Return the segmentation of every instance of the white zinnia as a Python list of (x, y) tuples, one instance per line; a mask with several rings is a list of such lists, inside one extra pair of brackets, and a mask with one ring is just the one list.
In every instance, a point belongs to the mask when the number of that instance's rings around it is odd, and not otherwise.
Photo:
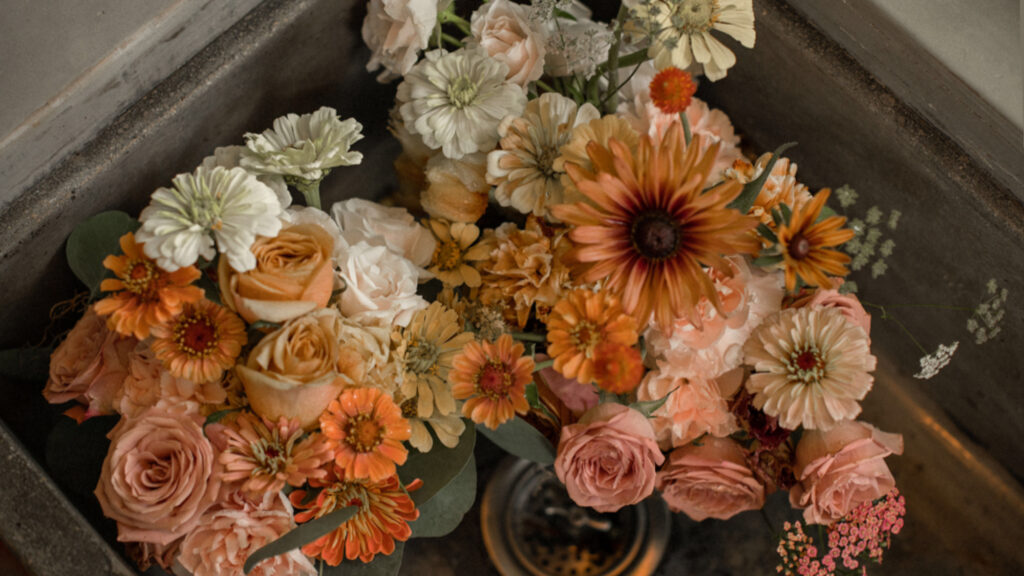
[(492, 149), (498, 140), (497, 127), (506, 115), (520, 115), (527, 100), (520, 87), (507, 81), (508, 66), (490, 57), (484, 47), (471, 48), (464, 48), (452, 53), (442, 50), (430, 51), (406, 76), (396, 92), (405, 126), (412, 132), (422, 136), (424, 143), (432, 149), (441, 148), (444, 155), (453, 159), (459, 159), (468, 154)]
[(360, 123), (351, 118), (341, 121), (333, 108), (323, 107), (313, 113), (302, 115), (291, 114), (275, 119), (273, 128), (260, 134), (250, 133), (245, 134), (247, 150), (243, 151), (241, 166), (260, 174), (276, 174), (310, 182), (319, 181), (334, 167), (359, 164), (363, 158), (360, 152), (350, 151), (351, 145), (362, 138)]
[(378, 81), (385, 82), (397, 76), (404, 76), (416, 62), (420, 51), (426, 49), (436, 24), (439, 7), (437, 0), (370, 0), (362, 27), (362, 38), (373, 53), (367, 65), (367, 71), (375, 71), (382, 66), (386, 69), (377, 77)]
[(141, 227), (136, 235), (138, 241), (144, 243), (144, 251), (151, 258), (155, 259), (160, 267), (170, 271), (194, 264), (200, 256), (212, 261), (218, 250), (225, 255), (233, 269), (242, 272), (253, 269), (257, 263), (250, 249), (257, 235), (275, 237), (281, 228), (281, 204), (273, 190), (242, 168), (200, 167), (191, 174), (180, 174), (173, 179), (173, 188), (161, 188), (153, 193), (150, 204), (140, 214)]
[[(215, 149), (213, 154), (204, 158), (201, 166), (211, 170), (216, 167), (229, 168), (240, 167), (242, 154), (247, 149), (243, 146), (232, 145), (232, 146), (219, 147)], [(283, 208), (287, 208), (291, 205), (292, 197), (282, 176), (275, 174), (258, 174), (257, 179), (271, 188), (275, 193)]]
[(673, 66), (685, 70), (695, 63), (702, 66), (704, 73), (712, 82), (723, 78), (736, 61), (735, 55), (723, 44), (709, 33), (713, 30), (723, 32), (737, 40), (745, 47), (752, 48), (755, 43), (754, 18), (751, 0), (632, 0), (625, 3), (631, 10), (633, 19), (650, 37), (651, 43), (648, 52), (658, 70)]

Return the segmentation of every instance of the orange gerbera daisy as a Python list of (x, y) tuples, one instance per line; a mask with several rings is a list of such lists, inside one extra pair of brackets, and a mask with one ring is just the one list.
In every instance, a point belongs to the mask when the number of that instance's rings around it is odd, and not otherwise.
[(492, 429), (496, 429), (500, 424), (513, 418), (516, 413), (524, 414), (530, 409), (524, 393), (526, 386), (531, 380), (534, 367), (533, 359), (523, 355), (525, 350), (522, 344), (514, 341), (510, 335), (504, 334), (495, 342), (471, 342), (466, 345), (461, 354), (453, 359), (454, 369), (449, 375), (453, 385), (452, 392), (456, 399), (467, 399), (462, 409), (463, 415)]
[(788, 290), (794, 290), (798, 276), (809, 286), (832, 286), (827, 274), (844, 277), (849, 271), (844, 265), (850, 261), (849, 255), (828, 248), (843, 244), (855, 236), (853, 229), (841, 229), (846, 221), (846, 217), (832, 216), (818, 221), (820, 213), (830, 194), (830, 189), (823, 189), (804, 205), (793, 210), (790, 221), (779, 226), (777, 235), (784, 259), (786, 286)]
[(323, 466), (333, 460), (333, 453), (322, 435), (315, 433), (305, 437), (297, 419), (280, 418), (276, 424), (245, 411), (229, 426), (225, 426), (221, 432), (227, 445), (218, 458), (224, 466), (223, 481), (228, 482), (242, 482), (241, 490), (259, 494), (279, 491), (287, 484), (296, 487), (302, 486), (308, 479), (323, 479), (328, 475)]
[(629, 393), (636, 389), (644, 374), (644, 369), (641, 354), (635, 347), (628, 346), (613, 342), (604, 342), (595, 347), (594, 377), (598, 386), (607, 391), (617, 394)]
[(322, 489), (313, 503), (303, 504), (307, 494), (305, 490), (295, 490), (288, 496), (295, 508), (306, 510), (295, 515), (296, 522), (303, 523), (348, 506), (356, 506), (360, 509), (354, 516), (326, 535), (302, 547), (302, 552), (309, 556), (321, 558), (331, 566), (337, 566), (344, 560), (360, 560), (365, 563), (371, 561), (378, 552), (388, 556), (395, 551), (395, 540), (405, 542), (411, 535), (411, 529), (408, 523), (417, 519), (420, 515), (414, 503), (395, 475), (385, 478), (380, 483), (367, 480), (341, 481), (343, 472), (335, 468), (327, 482), (310, 481), (310, 486)]
[(184, 305), (200, 300), (204, 294), (201, 288), (190, 285), (202, 275), (195, 266), (184, 267), (170, 273), (158, 267), (155, 262), (144, 254), (142, 244), (136, 242), (133, 233), (129, 232), (121, 237), (119, 241), (123, 256), (107, 255), (102, 264), (115, 274), (116, 278), (103, 279), (100, 286), (101, 290), (115, 293), (95, 303), (96, 312), (102, 316), (108, 316), (108, 327), (123, 335), (143, 340), (150, 335), (152, 329), (167, 322), (182, 311)]
[(694, 136), (692, 145), (686, 146), (681, 126), (673, 123), (658, 144), (644, 136), (636, 155), (618, 141), (609, 141), (609, 149), (592, 142), (586, 147), (595, 167), (594, 174), (570, 163), (566, 169), (578, 187), (593, 203), (553, 206), (554, 216), (575, 226), (568, 234), (577, 246), (570, 255), (584, 266), (582, 282), (604, 281), (609, 290), (621, 297), (623, 308), (644, 324), (652, 317), (666, 331), (677, 318), (687, 316), (697, 326), (700, 320), (695, 310), (702, 296), (720, 308), (717, 292), (703, 266), (711, 267), (731, 276), (732, 268), (725, 256), (739, 253), (752, 254), (759, 250), (759, 242), (752, 232), (758, 220), (726, 206), (741, 193), (742, 184), (730, 180), (704, 190), (720, 144), (711, 145), (704, 154), (700, 136)]
[(594, 365), (596, 351), (601, 343), (611, 342), (625, 346), (633, 346), (638, 340), (637, 326), (635, 320), (625, 313), (617, 297), (603, 291), (596, 293), (586, 289), (578, 289), (573, 291), (555, 305), (549, 316), (547, 324), (548, 353), (553, 359), (553, 368), (565, 377), (587, 384), (595, 382)]
[(345, 478), (350, 480), (366, 478), (377, 483), (396, 473), (396, 465), (404, 464), (408, 453), (402, 442), (411, 438), (411, 428), (409, 422), (403, 418), (401, 410), (388, 395), (375, 388), (351, 388), (344, 391), (337, 400), (332, 401), (320, 418), (321, 428), (335, 454), (335, 462), (344, 472)]
[(152, 351), (163, 363), (172, 375), (199, 383), (212, 382), (220, 379), (224, 371), (232, 367), (247, 341), (246, 327), (243, 321), (231, 311), (208, 300), (203, 299), (193, 304), (186, 305), (180, 314), (170, 320), (167, 324), (154, 328), (154, 340), (151, 345)]
[(693, 81), (691, 75), (685, 71), (675, 67), (667, 67), (656, 74), (649, 85), (651, 101), (665, 114), (677, 114), (686, 110), (691, 102), (696, 90), (696, 85)]

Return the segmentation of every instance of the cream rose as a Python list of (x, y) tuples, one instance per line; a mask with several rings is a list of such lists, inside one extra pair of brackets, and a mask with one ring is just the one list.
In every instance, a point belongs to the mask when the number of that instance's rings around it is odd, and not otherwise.
[(796, 450), (794, 472), (798, 483), (790, 490), (790, 502), (795, 507), (804, 509), (804, 518), (807, 523), (828, 524), (841, 518), (862, 503), (882, 497), (895, 487), (895, 481), (883, 458), (892, 454), (902, 454), (903, 442), (901, 435), (883, 432), (866, 423), (854, 421), (845, 421), (828, 431), (805, 430)]
[(279, 329), (265, 336), (252, 350), (245, 364), (239, 364), (235, 370), (244, 387), (252, 409), (260, 416), (276, 422), (281, 417), (298, 419), (306, 430), (316, 426), (320, 414), (345, 386), (356, 383), (352, 370), (356, 360), (352, 355), (343, 354), (339, 335), (343, 330), (344, 320), (336, 309), (318, 309), (286, 323)]
[(471, 15), (471, 30), (473, 38), (485, 49), (491, 57), (506, 64), (509, 70), (507, 80), (525, 89), (529, 83), (540, 78), (544, 72), (546, 34), (540, 27), (532, 26), (528, 13), (528, 7), (505, 0), (491, 0)]
[(335, 247), (334, 237), (320, 225), (310, 222), (286, 225), (275, 238), (259, 237), (250, 248), (256, 259), (256, 267), (246, 272), (237, 272), (224, 257), (219, 260), (218, 268), (221, 296), (224, 305), (234, 310), (249, 323), (261, 320), (280, 323), (326, 306), (330, 299), (335, 281), (332, 257)]
[(218, 499), (221, 484), (219, 466), (214, 449), (202, 431), (204, 420), (189, 404), (158, 405), (131, 419), (124, 418), (107, 434), (111, 441), (95, 493), (105, 515), (118, 523), (118, 541), (132, 541), (166, 545), (191, 531), (199, 524), (201, 515)]
[(394, 325), (407, 326), (416, 311), (427, 307), (427, 302), (416, 293), (418, 270), (412, 262), (392, 252), (384, 246), (372, 246), (364, 241), (342, 250), (337, 259), (341, 269), (340, 274), (346, 285), (339, 301), (339, 308), (346, 317), (363, 324), (390, 327)]
[(765, 493), (764, 487), (754, 476), (747, 464), (742, 448), (729, 438), (706, 436), (701, 440), (700, 445), (688, 445), (678, 448), (671, 453), (665, 466), (657, 475), (657, 487), (672, 511), (684, 513), (695, 521), (701, 521), (707, 518), (728, 519), (742, 511), (759, 509), (764, 505)]
[(554, 464), (556, 475), (565, 485), (570, 496), (577, 505), (591, 507), (600, 512), (613, 512), (624, 506), (638, 503), (653, 492), (655, 481), (655, 467), (663, 463), (664, 456), (659, 449), (651, 425), (642, 413), (615, 402), (598, 405), (585, 413), (577, 423), (563, 427)]
[(373, 246), (383, 245), (420, 267), (426, 267), (431, 261), (437, 242), (430, 230), (417, 223), (415, 219), (405, 208), (384, 206), (368, 200), (354, 198), (333, 204), (331, 212), (334, 219), (340, 227), (342, 237), (350, 246), (363, 242)]
[(367, 65), (367, 71), (375, 71), (382, 66), (386, 69), (378, 77), (378, 81), (385, 82), (399, 76), (404, 76), (417, 61), (419, 52), (426, 48), (437, 21), (438, 5), (437, 0), (371, 0), (368, 4), (367, 13), (362, 26), (362, 38), (373, 53)]

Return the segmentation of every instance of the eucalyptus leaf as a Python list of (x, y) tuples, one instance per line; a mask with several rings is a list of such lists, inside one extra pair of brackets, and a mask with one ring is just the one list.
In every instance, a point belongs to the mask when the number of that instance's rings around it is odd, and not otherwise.
[(671, 389), (663, 398), (650, 401), (640, 402), (635, 402), (629, 405), (629, 407), (640, 412), (649, 418), (652, 417), (653, 413), (666, 403), (672, 394), (678, 390), (678, 387)]
[(524, 459), (544, 465), (554, 463), (556, 449), (544, 435), (524, 420), (518, 416), (498, 426), (495, 431), (481, 425), (477, 429), (490, 440), (509, 453)]
[(92, 298), (100, 294), (100, 284), (107, 275), (107, 270), (102, 263), (107, 256), (121, 254), (119, 242), (120, 237), (129, 232), (133, 232), (138, 229), (139, 223), (126, 213), (119, 211), (107, 211), (88, 218), (77, 226), (68, 237), (66, 248), (66, 257), (70, 267), (78, 279), (89, 288)]
[(460, 524), (465, 514), (473, 505), (476, 496), (477, 474), (475, 459), (471, 457), (461, 472), (427, 502), (418, 508), (420, 514), (419, 519), (411, 523), (412, 533), (412, 538), (427, 537), (440, 537), (449, 534)]
[(749, 211), (772, 171), (776, 162), (780, 158), (782, 153), (796, 145), (794, 141), (780, 146), (775, 150), (760, 176), (745, 185), (740, 195), (727, 206), (745, 214)]
[(468, 421), (456, 447), (448, 448), (436, 441), (430, 452), (414, 452), (410, 454), (405, 463), (397, 470), (403, 485), (408, 485), (418, 479), (422, 481), (422, 486), (409, 494), (419, 508), (427, 503), (450, 482), (459, 475), (472, 459), (476, 438), (476, 429)]
[(778, 239), (777, 236), (771, 228), (762, 222), (758, 225), (757, 230), (760, 235), (768, 240), (773, 243), (778, 243)]
[(99, 480), (103, 461), (107, 454), (110, 442), (107, 435), (120, 419), (115, 415), (90, 418), (79, 424), (71, 418), (61, 417), (47, 437), (45, 458), (49, 473), (59, 484), (71, 493), (90, 498)]
[(240, 408), (231, 408), (214, 412), (207, 416), (204, 427), (211, 424), (216, 423), (220, 421), (229, 414), (240, 411)]
[(244, 571), (247, 575), (259, 563), (269, 558), (286, 553), (312, 542), (333, 531), (356, 514), (359, 509), (354, 506), (347, 507), (336, 510), (324, 516), (300, 525), (272, 542), (262, 547), (249, 556), (244, 565)]
[(0, 351), (0, 377), (27, 382), (45, 382), (49, 377), (49, 365), (52, 348), (24, 348), (4, 350)]
[(770, 254), (761, 256), (752, 260), (752, 264), (762, 267), (772, 266), (781, 262), (785, 259), (782, 254)]
[(337, 566), (323, 565), (320, 574), (324, 576), (394, 576), (398, 573), (402, 563), (404, 547), (404, 542), (395, 542), (395, 550), (389, 555), (378, 554), (368, 563), (363, 563), (357, 559), (352, 561), (344, 561)]

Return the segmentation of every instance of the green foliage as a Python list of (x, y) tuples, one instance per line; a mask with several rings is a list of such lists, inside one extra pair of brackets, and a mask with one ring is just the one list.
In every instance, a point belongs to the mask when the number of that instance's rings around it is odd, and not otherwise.
[(324, 516), (300, 525), (276, 540), (262, 547), (248, 557), (244, 565), (244, 571), (247, 575), (256, 565), (264, 560), (290, 551), (312, 542), (333, 531), (357, 513), (358, 509), (354, 506), (347, 507), (336, 510)]
[(353, 561), (345, 561), (334, 567), (324, 564), (320, 573), (323, 576), (393, 576), (398, 573), (402, 563), (404, 547), (404, 542), (395, 542), (395, 551), (389, 555), (378, 554), (370, 563), (363, 563), (357, 559)]
[(100, 293), (100, 284), (107, 274), (107, 270), (103, 267), (102, 263), (106, 256), (121, 254), (119, 240), (125, 233), (136, 231), (140, 224), (126, 213), (118, 211), (108, 211), (95, 215), (79, 224), (69, 236), (66, 247), (66, 257), (70, 267), (78, 279), (89, 288), (91, 297), (96, 298)]
[(635, 402), (629, 405), (629, 407), (638, 411), (645, 415), (646, 417), (651, 418), (654, 412), (664, 405), (673, 393), (678, 390), (678, 387), (671, 390), (662, 398), (650, 401), (640, 402)]
[(4, 350), (0, 351), (0, 378), (29, 382), (45, 382), (49, 376), (49, 366), (50, 356), (53, 350), (48, 348), (24, 348)]
[(420, 517), (411, 524), (412, 530), (412, 538), (427, 537), (440, 537), (449, 534), (460, 524), (465, 514), (473, 505), (476, 495), (477, 473), (475, 460), (472, 456), (461, 472), (427, 502), (419, 507)]
[(544, 465), (553, 464), (556, 452), (555, 448), (547, 438), (535, 428), (520, 417), (516, 417), (499, 426), (495, 431), (481, 425), (477, 429), (490, 440), (506, 451), (518, 457)]
[(466, 427), (456, 447), (448, 448), (436, 441), (432, 450), (426, 453), (414, 452), (410, 454), (405, 464), (398, 468), (399, 477), (405, 486), (418, 479), (424, 483), (419, 489), (410, 493), (418, 508), (425, 505), (437, 494), (463, 471), (466, 466), (471, 464), (476, 438), (476, 431), (472, 423), (467, 421)]
[(796, 145), (794, 141), (780, 146), (773, 152), (772, 157), (760, 175), (754, 180), (745, 185), (740, 195), (728, 205), (729, 207), (738, 210), (745, 215), (749, 211), (772, 171), (776, 162), (780, 158), (782, 153)]

